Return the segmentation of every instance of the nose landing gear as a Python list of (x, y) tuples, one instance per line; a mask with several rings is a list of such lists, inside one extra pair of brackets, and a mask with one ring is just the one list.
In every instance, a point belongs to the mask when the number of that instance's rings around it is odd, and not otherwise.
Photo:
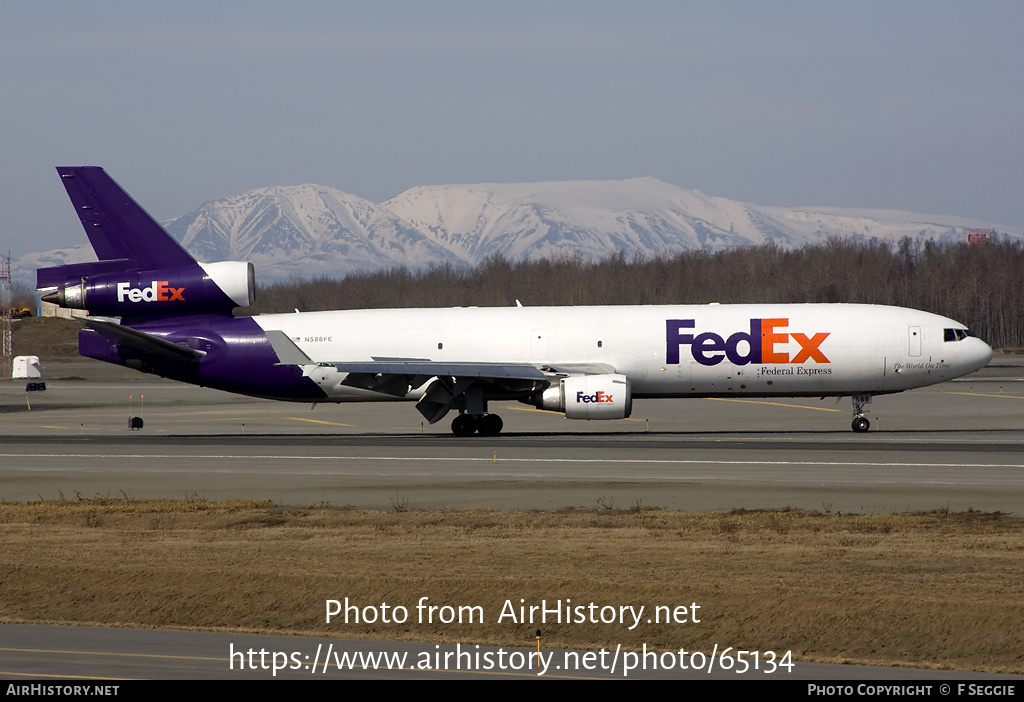
[(870, 427), (870, 423), (864, 412), (864, 406), (871, 402), (871, 395), (852, 396), (853, 408), (852, 430), (857, 433), (864, 433), (868, 431)]

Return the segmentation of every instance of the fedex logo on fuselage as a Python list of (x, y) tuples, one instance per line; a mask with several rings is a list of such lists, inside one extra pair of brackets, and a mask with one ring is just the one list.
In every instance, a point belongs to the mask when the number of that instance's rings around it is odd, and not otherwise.
[(178, 288), (169, 287), (169, 281), (153, 281), (151, 285), (145, 288), (131, 288), (129, 283), (117, 283), (117, 302), (124, 302), (126, 298), (131, 302), (178, 301), (186, 301), (183, 295), (184, 287)]
[[(727, 359), (735, 365), (760, 364), (798, 364), (813, 360), (817, 363), (831, 363), (819, 347), (831, 333), (821, 331), (810, 336), (802, 333), (784, 331), (790, 322), (788, 318), (750, 319), (749, 331), (739, 331), (725, 338), (713, 332), (706, 332), (698, 334), (684, 333), (685, 329), (695, 329), (695, 319), (666, 320), (666, 364), (676, 364), (680, 363), (680, 347), (689, 344), (692, 357), (696, 362), (706, 366), (713, 366)], [(776, 348), (788, 343), (791, 338), (801, 349), (791, 358), (787, 352)]]

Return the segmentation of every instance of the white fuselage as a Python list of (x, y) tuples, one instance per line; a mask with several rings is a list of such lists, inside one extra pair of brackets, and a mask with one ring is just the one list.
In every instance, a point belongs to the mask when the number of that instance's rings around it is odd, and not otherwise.
[[(254, 320), (265, 330), (282, 330), (312, 361), (323, 364), (398, 358), (446, 362), (511, 363), (558, 367), (598, 366), (629, 377), (634, 397), (739, 396), (826, 396), (892, 393), (949, 380), (985, 366), (993, 354), (987, 344), (963, 333), (964, 325), (939, 315), (905, 308), (851, 304), (725, 304), (665, 306), (537, 307), (357, 310), (256, 316)], [(345, 375), (332, 368), (309, 366), (305, 370), (333, 401), (395, 399), (342, 385)], [(420, 387), (409, 392), (408, 399), (418, 398)]]

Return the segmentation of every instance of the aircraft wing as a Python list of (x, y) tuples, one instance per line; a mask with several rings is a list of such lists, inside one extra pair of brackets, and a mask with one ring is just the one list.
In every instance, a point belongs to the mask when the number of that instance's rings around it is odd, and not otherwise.
[(548, 373), (567, 376), (576, 375), (593, 375), (615, 373), (616, 368), (608, 364), (596, 363), (554, 363), (541, 365), (542, 370)]
[[(420, 359), (380, 358), (369, 362), (343, 362), (324, 364), (347, 374), (341, 385), (385, 393), (397, 397), (404, 397), (414, 388), (430, 383), (424, 398), (440, 392), (446, 397), (441, 404), (448, 405), (452, 398), (474, 385), (521, 390), (534, 387), (539, 383), (546, 386), (550, 379), (533, 365), (490, 363), (443, 362)], [(423, 412), (423, 398), (417, 406)]]
[(335, 362), (326, 364), (335, 368), (340, 372), (359, 374), (390, 374), (410, 376), (441, 376), (462, 377), (497, 380), (505, 379), (522, 380), (545, 380), (549, 377), (535, 366), (524, 364), (455, 362), (443, 361), (435, 361), (428, 359), (375, 357), (371, 362)]
[(419, 358), (373, 357), (371, 361), (313, 362), (283, 331), (269, 330), (265, 333), (282, 365), (315, 365), (321, 367), (332, 367), (341, 372), (359, 376), (369, 375), (374, 376), (388, 375), (429, 378), (436, 376), (460, 377), (493, 380), (547, 380), (549, 376), (540, 368), (532, 364), (512, 363), (463, 362), (441, 361)]
[(484, 398), (517, 397), (546, 388), (560, 376), (615, 373), (614, 368), (604, 364), (537, 364), (517, 362), (482, 362), (442, 361), (425, 358), (374, 357), (369, 361), (344, 361), (316, 362), (311, 359), (281, 330), (267, 330), (266, 334), (281, 364), (333, 369), (346, 375), (340, 384), (398, 397), (404, 397), (415, 388), (427, 385), (416, 407), (432, 423), (444, 416), (457, 400), (462, 396), (473, 414), (481, 414)]

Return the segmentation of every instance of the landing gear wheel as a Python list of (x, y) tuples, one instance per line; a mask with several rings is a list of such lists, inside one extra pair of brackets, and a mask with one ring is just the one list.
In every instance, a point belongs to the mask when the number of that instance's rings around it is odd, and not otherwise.
[(493, 414), (486, 414), (481, 417), (478, 423), (478, 431), (481, 436), (494, 436), (500, 433), (503, 427), (503, 422), (499, 415)]
[(475, 416), (467, 414), (461, 414), (453, 420), (451, 427), (453, 434), (457, 436), (469, 436), (477, 431), (477, 420)]
[(853, 413), (852, 429), (855, 433), (864, 433), (868, 431), (870, 427), (870, 423), (865, 414), (865, 406), (869, 404), (872, 398), (870, 394), (852, 395)]

